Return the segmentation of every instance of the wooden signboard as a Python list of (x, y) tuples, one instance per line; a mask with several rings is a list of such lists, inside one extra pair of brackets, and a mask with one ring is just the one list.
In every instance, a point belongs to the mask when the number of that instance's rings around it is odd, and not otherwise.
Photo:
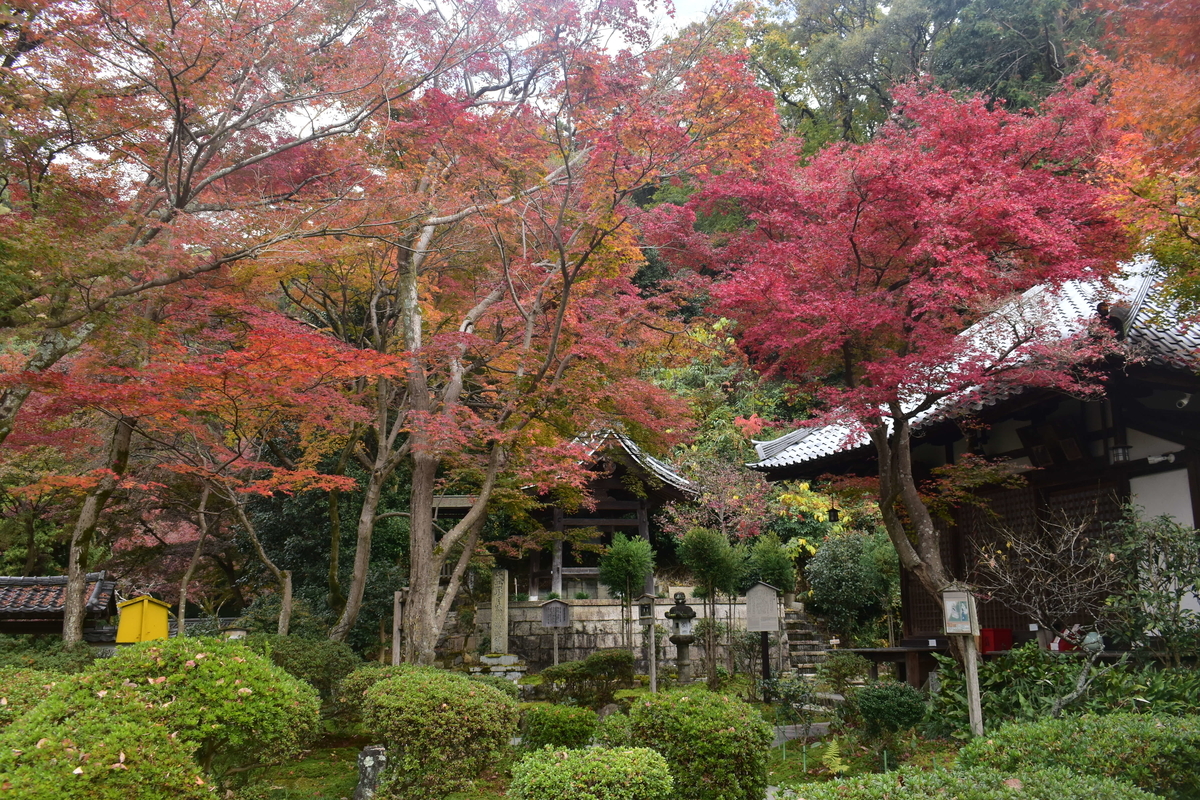
[(758, 632), (777, 632), (780, 628), (778, 601), (779, 594), (776, 588), (763, 582), (759, 581), (747, 591), (746, 597), (747, 631)]
[(567, 628), (571, 626), (571, 620), (570, 605), (562, 600), (552, 599), (540, 605), (542, 618), (541, 623), (543, 627), (552, 628)]

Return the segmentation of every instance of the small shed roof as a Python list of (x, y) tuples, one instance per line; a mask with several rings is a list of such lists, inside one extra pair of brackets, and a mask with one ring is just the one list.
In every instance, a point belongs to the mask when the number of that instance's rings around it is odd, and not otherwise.
[[(67, 576), (43, 576), (21, 577), (0, 576), (0, 621), (62, 619), (64, 610)], [(85, 614), (93, 618), (106, 618), (117, 613), (115, 601), (115, 581), (109, 579), (105, 571), (86, 574), (87, 584)]]

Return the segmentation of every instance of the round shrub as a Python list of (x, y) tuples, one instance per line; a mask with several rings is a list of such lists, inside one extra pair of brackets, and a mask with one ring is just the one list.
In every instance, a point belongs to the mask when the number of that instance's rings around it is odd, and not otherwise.
[[(984, 770), (954, 771), (920, 771), (909, 767), (888, 773), (869, 775), (826, 783), (805, 784), (803, 792), (803, 800), (891, 800), (902, 797), (906, 800), (1029, 800), (1154, 800), (1155, 796), (1124, 782), (1092, 775), (1079, 775), (1062, 768), (1045, 770), (1025, 769), (1007, 773)], [(796, 800), (797, 794), (790, 792), (781, 795), (785, 800)]]
[(1200, 716), (1162, 717), (1128, 714), (1112, 714), (1009, 724), (984, 737), (976, 738), (960, 751), (958, 762), (963, 767), (983, 767), (1008, 772), (1023, 768), (1061, 766), (1077, 772), (1119, 779), (1168, 798), (1191, 798), (1200, 795)]
[(884, 681), (874, 683), (857, 691), (853, 696), (857, 711), (863, 722), (866, 735), (873, 740), (886, 739), (899, 732), (913, 728), (924, 718), (926, 709), (925, 698), (920, 691), (906, 684), (893, 681)]
[(245, 644), (251, 649), (266, 656), (276, 665), (294, 677), (304, 681), (315, 688), (323, 701), (331, 700), (338, 685), (345, 677), (364, 663), (349, 645), (325, 639), (306, 639), (293, 636), (281, 636), (270, 634), (255, 634), (245, 639)]
[(335, 694), (338, 711), (354, 718), (361, 718), (367, 691), (377, 683), (383, 680), (401, 675), (412, 669), (411, 665), (406, 664), (394, 665), (383, 665), (376, 662), (370, 662), (361, 666), (342, 679), (338, 685)]
[(618, 649), (597, 650), (581, 661), (565, 662), (546, 668), (540, 673), (543, 688), (547, 690), (555, 701), (569, 700), (575, 704), (598, 708), (613, 702), (616, 690), (623, 686), (627, 687), (632, 684), (634, 663), (632, 654), (628, 650)]
[(735, 698), (696, 687), (686, 687), (640, 699), (633, 706), (629, 714), (633, 741), (656, 750), (665, 757), (670, 765), (679, 800), (762, 800), (767, 784), (766, 775), (770, 744), (775, 732), (754, 708)]
[(148, 703), (170, 704), (171, 726), (196, 744), (198, 760), (204, 770), (220, 772), (229, 767), (282, 760), (299, 753), (316, 730), (319, 707), (316, 691), (236, 641), (187, 637), (153, 641), (120, 649), (114, 657), (98, 662), (80, 678), (98, 692), (132, 685)]
[(605, 717), (598, 722), (595, 732), (595, 738), (599, 744), (607, 748), (632, 747), (634, 743), (630, 717), (626, 714), (620, 713), (614, 713)]
[(0, 735), (0, 796), (36, 800), (193, 800), (212, 796), (193, 755), (196, 744), (171, 725), (172, 703), (147, 703), (138, 686), (98, 690), (89, 676), (74, 676), (59, 682), (45, 699)]
[(492, 687), (504, 693), (514, 700), (518, 699), (520, 694), (520, 690), (517, 684), (513, 681), (499, 675), (481, 674), (467, 674), (467, 677), (472, 680)]
[(378, 793), (380, 800), (391, 798), (441, 798), (471, 781), (507, 747), (516, 730), (518, 715), (516, 703), (501, 692), (458, 674), (432, 668), (408, 668), (396, 676), (378, 682), (367, 691), (363, 717), (367, 730), (383, 739), (389, 753), (389, 764)]
[(529, 755), (513, 768), (513, 779), (507, 795), (515, 800), (673, 800), (672, 776), (665, 760), (658, 752), (645, 748), (593, 749), (587, 750), (556, 750), (548, 748)]
[(557, 705), (530, 706), (525, 712), (524, 719), (523, 744), (530, 749), (540, 749), (544, 746), (560, 748), (581, 748), (589, 745), (596, 730), (598, 719), (596, 713), (590, 709)]
[(50, 693), (56, 683), (64, 679), (65, 675), (48, 671), (0, 669), (0, 730), (8, 726), (18, 717), (35, 706)]

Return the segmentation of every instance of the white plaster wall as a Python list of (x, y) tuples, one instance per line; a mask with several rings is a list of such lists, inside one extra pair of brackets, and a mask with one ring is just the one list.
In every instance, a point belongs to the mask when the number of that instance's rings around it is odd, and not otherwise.
[[(1130, 479), (1132, 501), (1134, 505), (1140, 507), (1142, 516), (1147, 519), (1167, 514), (1181, 524), (1189, 527), (1193, 525), (1194, 521), (1187, 470), (1182, 468), (1166, 472)], [(1186, 607), (1200, 612), (1200, 604), (1194, 596), (1185, 600), (1182, 605)], [(1130, 443), (1134, 443), (1131, 430)], [(1157, 454), (1165, 451), (1159, 450)]]

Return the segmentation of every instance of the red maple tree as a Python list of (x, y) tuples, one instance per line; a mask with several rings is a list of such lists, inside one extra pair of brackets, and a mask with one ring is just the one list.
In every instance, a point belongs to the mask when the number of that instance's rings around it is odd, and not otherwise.
[[(1058, 321), (1043, 318), (1034, 297), (1021, 294), (1038, 285), (1053, 287), (1073, 279), (1104, 279), (1125, 251), (1119, 227), (1102, 209), (1099, 189), (1090, 182), (1097, 158), (1109, 141), (1102, 112), (1081, 92), (1052, 96), (1035, 115), (989, 110), (980, 98), (958, 100), (947, 94), (913, 85), (897, 92), (897, 112), (871, 144), (827, 148), (803, 166), (793, 144), (778, 148), (754, 173), (711, 181), (660, 228), (655, 238), (668, 250), (682, 248), (691, 262), (726, 276), (714, 289), (720, 311), (737, 320), (742, 343), (761, 368), (813, 388), (828, 410), (822, 421), (846, 424), (850, 440), (870, 439), (879, 455), (880, 510), (904, 567), (914, 572), (931, 593), (951, 582), (938, 550), (938, 532), (913, 478), (910, 455), (912, 420), (954, 397), (1003, 385), (1087, 390), (1080, 372), (1067, 369), (1101, 349), (1091, 337), (1063, 338)], [(733, 233), (707, 236), (693, 230), (697, 213), (738, 214), (745, 223)]]

